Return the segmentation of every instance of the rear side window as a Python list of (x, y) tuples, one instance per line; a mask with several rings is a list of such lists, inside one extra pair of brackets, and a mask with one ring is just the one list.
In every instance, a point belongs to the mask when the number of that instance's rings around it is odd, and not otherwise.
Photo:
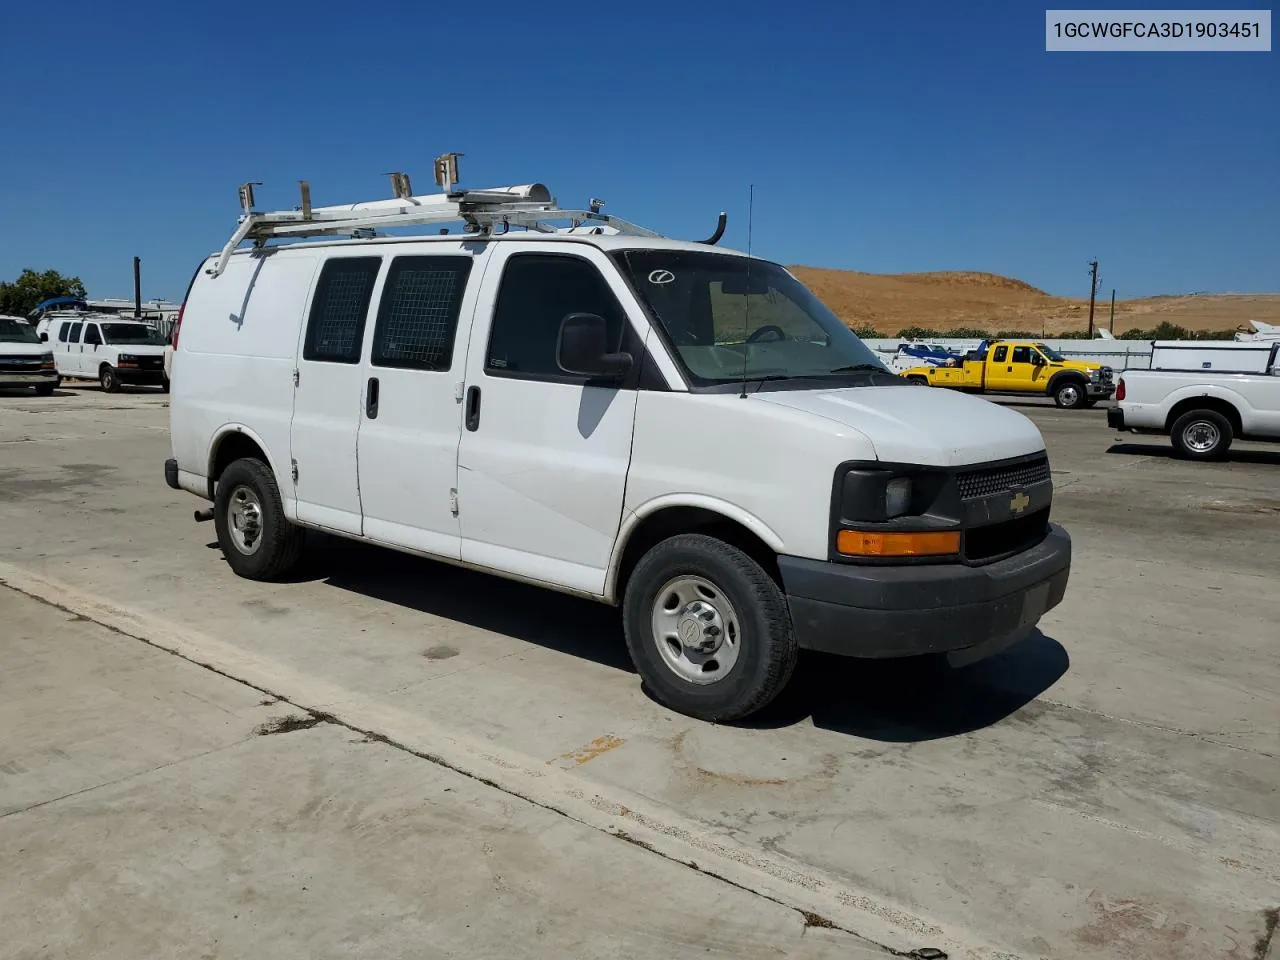
[(624, 312), (599, 270), (588, 261), (572, 256), (548, 254), (517, 254), (510, 258), (503, 274), (494, 313), (485, 367), (487, 373), (500, 376), (581, 380), (567, 375), (558, 367), (556, 352), (561, 321), (570, 313), (590, 313), (599, 315), (607, 321), (609, 350), (619, 350), (626, 321)]
[(70, 343), (79, 343), (83, 324), (80, 321), (72, 324), (68, 337)]
[(455, 337), (461, 305), (472, 263), (468, 256), (404, 256), (393, 259), (383, 290), (375, 326), (371, 361), (378, 366), (444, 371), (451, 369)]
[(64, 322), (59, 326), (58, 337), (58, 341), (63, 343), (68, 342), (69, 334), (72, 324), (69, 322)]
[(993, 356), (993, 361), (998, 363), (1005, 362), (1008, 349), (1006, 346), (1001, 346), (996, 348), (995, 352)]
[(312, 304), (302, 358), (309, 360), (355, 364), (359, 362), (366, 318), (374, 284), (381, 262), (380, 257), (332, 258), (323, 267)]

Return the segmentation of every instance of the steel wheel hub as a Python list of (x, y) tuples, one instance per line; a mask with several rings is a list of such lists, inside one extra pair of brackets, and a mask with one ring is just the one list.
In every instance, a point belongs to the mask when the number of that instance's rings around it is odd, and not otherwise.
[(1204, 453), (1213, 449), (1218, 443), (1220, 439), (1220, 433), (1215, 424), (1207, 421), (1195, 421), (1187, 426), (1183, 434), (1186, 445), (1195, 452)]
[(262, 524), (262, 506), (256, 492), (243, 484), (233, 490), (228, 503), (228, 526), (230, 535), (234, 545), (239, 552), (246, 555), (253, 555), (261, 544)]
[(663, 586), (655, 598), (652, 614), (653, 639), (663, 660), (680, 679), (699, 684), (709, 684), (722, 679), (736, 663), (740, 646), (740, 629), (736, 612), (726, 596), (711, 582), (699, 577), (685, 576), (673, 579)]

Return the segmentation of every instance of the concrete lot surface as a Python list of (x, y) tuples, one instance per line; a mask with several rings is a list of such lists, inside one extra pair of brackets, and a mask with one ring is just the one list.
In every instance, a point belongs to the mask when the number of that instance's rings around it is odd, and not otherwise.
[[(555, 935), (544, 955), (682, 955), (714, 923), (716, 951), (765, 944), (793, 956), (823, 940), (787, 904), (901, 951), (934, 945), (956, 958), (1258, 959), (1268, 954), (1280, 900), (1280, 524), (1280, 449), (1241, 444), (1229, 463), (1202, 465), (1171, 460), (1167, 439), (1117, 437), (1101, 412), (1017, 404), (1044, 432), (1055, 469), (1055, 516), (1073, 535), (1076, 555), (1066, 599), (1031, 640), (973, 668), (936, 674), (911, 666), (807, 657), (785, 698), (748, 726), (707, 726), (660, 709), (640, 690), (611, 609), (385, 551), (317, 537), (295, 582), (267, 585), (235, 579), (213, 546), (213, 526), (190, 521), (197, 500), (164, 487), (161, 468), (168, 449), (166, 397), (75, 388), (50, 399), (0, 395), (0, 581), (72, 612), (40, 615), (29, 598), (0, 594), (5, 664), (0, 747), (30, 771), (10, 775), (0, 761), (0, 812), (136, 774), (132, 779), (0, 819), (3, 861), (31, 837), (32, 865), (0, 881), (0, 902), (57, 902), (59, 928), (112, 913), (101, 884), (76, 880), (107, 868), (122, 884), (199, 903), (210, 918), (248, 888), (268, 898), (261, 919), (282, 942), (387, 956), (441, 928), (441, 951), (507, 943), (543, 956), (531, 925), (541, 915)], [(498, 899), (477, 849), (502, 828), (514, 836), (501, 872), (541, 895)], [(278, 736), (251, 737), (275, 696), (334, 721)], [(137, 952), (187, 942), (192, 917), (173, 916), (150, 929), (120, 928)], [(182, 724), (161, 672), (177, 669), (218, 705)], [(566, 939), (581, 922), (553, 910), (593, 902), (623, 941)], [(305, 873), (332, 899), (311, 913), (277, 885)], [(367, 815), (332, 809), (363, 811), (393, 838), (367, 848), (351, 839)], [(44, 682), (68, 708), (44, 718), (27, 690)], [(684, 907), (667, 908), (645, 874), (659, 866), (679, 880), (659, 881)], [(467, 901), (483, 930), (441, 918)], [(455, 810), (438, 796), (445, 781), (474, 798)], [(747, 917), (724, 918), (729, 897), (747, 897)], [(230, 846), (213, 840), (239, 824), (249, 832)], [(387, 942), (376, 911), (395, 918)], [(29, 951), (44, 943), (25, 920)], [(28, 616), (25, 640), (7, 626)]]
[(563, 957), (888, 958), (888, 954), (836, 929), (807, 926), (804, 915), (334, 724), (312, 721), (290, 729), (299, 711), (252, 688), (1, 586), (5, 667), (0, 685), (0, 915), (4, 957), (272, 957)]

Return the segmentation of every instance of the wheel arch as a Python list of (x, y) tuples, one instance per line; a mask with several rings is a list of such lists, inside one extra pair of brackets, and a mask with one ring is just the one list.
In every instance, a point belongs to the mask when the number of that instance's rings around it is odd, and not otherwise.
[(1224, 416), (1230, 424), (1235, 435), (1239, 436), (1242, 431), (1242, 422), (1239, 409), (1229, 400), (1221, 397), (1205, 395), (1182, 398), (1171, 406), (1165, 422), (1165, 432), (1171, 433), (1174, 425), (1179, 418), (1189, 412), (1199, 409), (1212, 410)]
[(223, 470), (233, 461), (245, 457), (260, 459), (275, 475), (277, 484), (283, 487), (282, 474), (268, 452), (268, 446), (256, 432), (242, 424), (226, 424), (217, 431), (211, 441), (207, 460), (208, 466), (207, 476), (209, 500), (213, 499), (217, 480)]
[(1051, 396), (1054, 395), (1063, 382), (1068, 380), (1077, 382), (1087, 388), (1089, 381), (1087, 377), (1079, 371), (1075, 370), (1063, 370), (1054, 374), (1048, 381), (1046, 388), (1046, 394)]
[(604, 586), (604, 600), (614, 604), (620, 602), (627, 581), (637, 562), (649, 549), (668, 537), (681, 533), (702, 533), (719, 538), (741, 549), (764, 567), (774, 578), (778, 580), (777, 556), (784, 551), (783, 541), (776, 532), (756, 516), (729, 503), (708, 497), (670, 496), (655, 499), (639, 507), (624, 519), (612, 555)]

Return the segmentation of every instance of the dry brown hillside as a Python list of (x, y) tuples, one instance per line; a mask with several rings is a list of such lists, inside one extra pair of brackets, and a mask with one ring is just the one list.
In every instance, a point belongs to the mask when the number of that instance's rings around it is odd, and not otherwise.
[[(1054, 333), (1087, 328), (1088, 300), (1053, 296), (1015, 279), (987, 273), (962, 271), (885, 275), (795, 266), (791, 270), (851, 327), (871, 326), (891, 337), (904, 327), (917, 326), (938, 330), (960, 327), (984, 328), (990, 331), (1016, 329)], [(1150, 328), (1165, 321), (1194, 330), (1218, 330), (1245, 326), (1251, 319), (1280, 325), (1280, 294), (1215, 294), (1211, 295), (1165, 296), (1116, 301), (1116, 334), (1135, 327)], [(1106, 327), (1110, 307), (1109, 298), (1098, 302), (1094, 322)]]

